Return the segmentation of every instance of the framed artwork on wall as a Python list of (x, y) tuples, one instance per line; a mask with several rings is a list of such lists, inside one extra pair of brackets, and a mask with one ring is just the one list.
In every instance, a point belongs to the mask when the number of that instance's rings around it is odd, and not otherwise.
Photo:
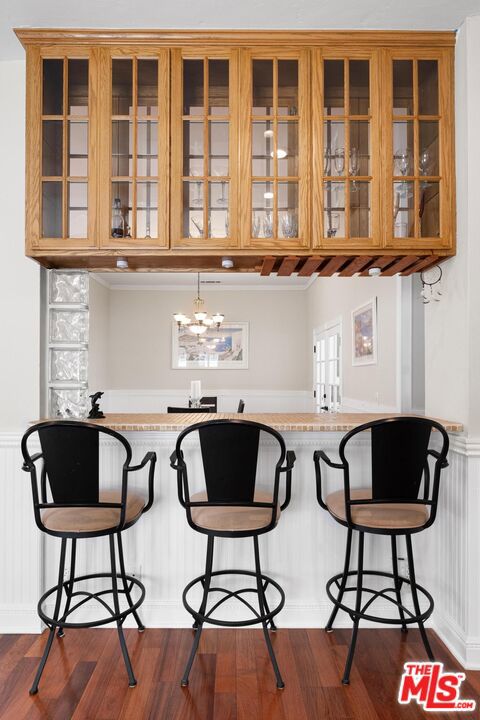
[(194, 335), (186, 329), (182, 328), (179, 330), (175, 322), (172, 326), (172, 369), (248, 369), (248, 322), (233, 322), (225, 321), (219, 329), (210, 328), (201, 336)]
[(352, 362), (353, 366), (357, 366), (368, 365), (377, 363), (377, 299), (376, 297), (352, 311)]

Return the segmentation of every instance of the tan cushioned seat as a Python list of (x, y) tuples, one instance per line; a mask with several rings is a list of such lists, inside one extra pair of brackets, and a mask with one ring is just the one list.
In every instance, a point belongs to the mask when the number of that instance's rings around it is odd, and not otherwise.
[[(110, 529), (118, 525), (120, 517), (120, 508), (96, 508), (80, 507), (78, 508), (53, 508), (41, 510), (42, 520), (46, 528), (53, 531), (78, 533), (93, 532)], [(138, 518), (146, 504), (146, 500), (143, 494), (129, 490), (127, 494), (126, 523), (130, 523)], [(100, 491), (99, 496), (99, 502), (121, 502), (121, 490), (116, 490)]]
[[(241, 506), (214, 506), (212, 507), (195, 507), (191, 508), (192, 519), (195, 524), (205, 529), (223, 531), (241, 531), (258, 530), (270, 524), (272, 516), (272, 509)], [(254, 502), (272, 502), (272, 493), (257, 491), (254, 495)], [(207, 493), (203, 491), (190, 496), (190, 502), (202, 502), (207, 501)], [(277, 506), (276, 523), (280, 516), (280, 507)]]
[[(353, 523), (366, 527), (379, 528), (412, 528), (423, 526), (429, 518), (428, 506), (406, 503), (393, 503), (388, 504), (363, 505), (351, 506), (351, 515)], [(328, 495), (326, 499), (326, 504), (331, 514), (340, 520), (346, 521), (344, 491), (340, 490)], [(371, 489), (360, 488), (350, 490), (350, 496), (352, 500), (365, 499), (371, 499)]]

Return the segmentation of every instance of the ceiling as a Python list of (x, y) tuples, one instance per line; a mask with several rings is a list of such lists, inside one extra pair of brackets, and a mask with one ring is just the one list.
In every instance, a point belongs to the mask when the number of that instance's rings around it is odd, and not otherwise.
[(367, 29), (444, 30), (457, 29), (468, 15), (480, 14), (480, 0), (366, 0), (289, 0), (243, 0), (237, 3), (226, 0), (177, 0), (173, 3), (165, 0), (84, 0), (77, 2), (65, 0), (3, 0), (0, 4), (0, 60), (22, 58), (22, 49), (11, 29), (15, 27), (87, 28), (237, 29)]
[[(279, 277), (274, 274), (265, 277), (255, 273), (201, 273), (201, 292), (231, 289), (254, 288), (260, 289), (264, 288), (281, 290), (290, 289), (302, 290), (308, 288), (316, 277), (298, 277), (294, 275), (286, 277)], [(91, 273), (93, 277), (111, 289), (146, 289), (179, 290), (184, 289), (195, 292), (197, 285), (197, 273), (169, 273), (115, 272), (113, 273)]]

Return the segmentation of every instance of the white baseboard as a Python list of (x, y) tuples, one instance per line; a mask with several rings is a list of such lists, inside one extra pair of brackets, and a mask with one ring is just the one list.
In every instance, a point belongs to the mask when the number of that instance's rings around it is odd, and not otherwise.
[(459, 627), (452, 621), (440, 616), (433, 615), (433, 619), (432, 626), (436, 633), (459, 663), (466, 669), (471, 670), (480, 670), (480, 638), (472, 638), (466, 637)]
[(42, 631), (42, 623), (36, 612), (36, 606), (32, 605), (18, 605), (0, 604), (0, 633), (4, 634), (39, 633)]

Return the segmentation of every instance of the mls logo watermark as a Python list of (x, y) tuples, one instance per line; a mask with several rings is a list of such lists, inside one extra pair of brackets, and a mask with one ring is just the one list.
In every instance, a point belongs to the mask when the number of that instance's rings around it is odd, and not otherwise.
[(476, 708), (476, 701), (471, 699), (462, 699), (460, 692), (461, 685), (465, 678), (465, 673), (459, 672), (444, 672), (443, 663), (437, 662), (406, 662), (404, 666), (404, 672), (401, 679), (398, 697), (399, 704), (407, 704), (414, 700), (426, 711), (450, 711), (471, 712)]

